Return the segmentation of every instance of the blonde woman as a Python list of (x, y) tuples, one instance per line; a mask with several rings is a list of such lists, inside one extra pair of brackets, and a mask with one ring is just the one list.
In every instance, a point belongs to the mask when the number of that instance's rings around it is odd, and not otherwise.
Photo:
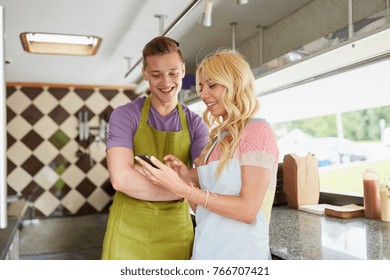
[(275, 191), (278, 160), (278, 150), (275, 137), (267, 121), (256, 117), (259, 107), (254, 88), (254, 77), (246, 60), (237, 51), (221, 50), (202, 60), (196, 71), (196, 85), (198, 94), (207, 107), (202, 117), (210, 129), (208, 143), (200, 156), (200, 165), (195, 169), (189, 169), (179, 160), (171, 155), (164, 157), (165, 165), (152, 156), (152, 161), (159, 169), (153, 167), (141, 159), (136, 158), (142, 165), (145, 176), (153, 183), (171, 191), (190, 202), (196, 214), (195, 238), (192, 259), (270, 259), (269, 238), (269, 226), (271, 210)]

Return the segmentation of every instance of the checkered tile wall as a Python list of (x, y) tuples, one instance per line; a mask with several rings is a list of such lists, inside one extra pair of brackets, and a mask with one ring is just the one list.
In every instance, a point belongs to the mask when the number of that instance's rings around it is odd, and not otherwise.
[[(7, 85), (7, 175), (8, 195), (19, 195), (31, 202), (32, 218), (86, 214), (108, 211), (114, 192), (110, 182), (105, 159), (105, 146), (104, 139), (97, 137), (98, 133), (99, 117), (105, 124), (114, 108), (135, 99), (137, 95), (130, 89), (112, 89), (79, 87), (29, 86), (19, 85)], [(78, 115), (79, 111), (88, 112), (88, 124), (91, 129), (89, 139), (80, 142), (78, 132)]]

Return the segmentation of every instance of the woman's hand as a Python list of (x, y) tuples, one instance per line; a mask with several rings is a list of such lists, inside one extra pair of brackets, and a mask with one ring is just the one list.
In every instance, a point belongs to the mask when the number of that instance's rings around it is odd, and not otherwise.
[(182, 163), (180, 161), (168, 160), (167, 164), (164, 164), (152, 155), (151, 160), (158, 168), (152, 166), (142, 159), (136, 156), (135, 158), (142, 166), (143, 172), (146, 178), (154, 184), (162, 187), (172, 192), (181, 197), (185, 197), (188, 191), (187, 187), (188, 185), (185, 181), (180, 178), (176, 170), (180, 170), (184, 169), (183, 166), (187, 169), (187, 167)]
[(165, 164), (173, 169), (179, 176), (183, 181), (189, 184), (191, 182), (190, 173), (188, 168), (181, 160), (176, 157), (172, 155), (166, 155), (164, 158)]

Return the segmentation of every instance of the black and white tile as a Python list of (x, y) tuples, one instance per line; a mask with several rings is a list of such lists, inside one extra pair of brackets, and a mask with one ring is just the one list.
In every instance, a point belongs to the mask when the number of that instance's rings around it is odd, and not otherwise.
[[(105, 146), (104, 139), (97, 137), (98, 127), (100, 118), (107, 121), (114, 108), (135, 99), (137, 95), (130, 89), (110, 89), (90, 87), (26, 86), (22, 84), (7, 85), (7, 174), (8, 194), (21, 196), (30, 201), (32, 206), (33, 217), (64, 216), (106, 212), (111, 203), (114, 192), (110, 182), (105, 157)], [(88, 111), (88, 124), (91, 129), (91, 133), (88, 140), (80, 141), (78, 133), (78, 115), (80, 111)]]

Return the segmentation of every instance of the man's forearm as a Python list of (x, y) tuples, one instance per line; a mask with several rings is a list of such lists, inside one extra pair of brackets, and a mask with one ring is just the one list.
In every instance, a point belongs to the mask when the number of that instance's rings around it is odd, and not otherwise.
[(148, 182), (139, 187), (135, 188), (137, 189), (132, 188), (128, 190), (122, 191), (127, 195), (133, 197), (137, 199), (149, 201), (170, 201), (182, 199), (170, 191), (169, 191), (153, 184), (148, 181)]
[(177, 195), (152, 183), (137, 171), (133, 170), (132, 171), (128, 170), (127, 175), (119, 177), (120, 175), (116, 174), (117, 177), (112, 176), (111, 175), (111, 179), (114, 189), (134, 198), (142, 200), (153, 201), (169, 201), (181, 199)]

